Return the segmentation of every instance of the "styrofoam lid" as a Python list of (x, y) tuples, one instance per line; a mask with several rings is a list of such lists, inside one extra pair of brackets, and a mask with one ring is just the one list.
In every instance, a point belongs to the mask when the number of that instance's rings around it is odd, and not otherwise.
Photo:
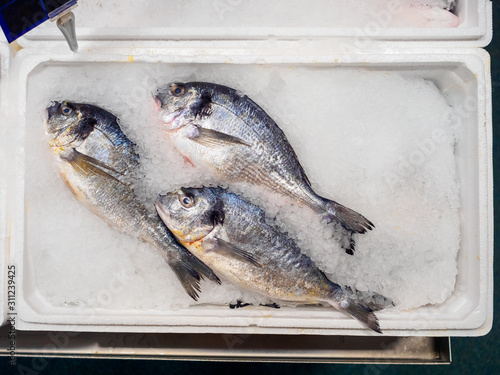
[[(236, 39), (255, 39), (276, 38), (280, 39), (345, 38), (354, 42), (368, 40), (403, 42), (446, 42), (446, 46), (486, 46), (491, 40), (491, 2), (487, 0), (276, 0), (207, 0), (173, 1), (152, 0), (145, 2), (126, 0), (79, 0), (79, 5), (75, 10), (78, 40), (135, 40)], [(63, 42), (64, 38), (53, 22), (45, 22), (18, 41), (23, 46), (44, 41)]]

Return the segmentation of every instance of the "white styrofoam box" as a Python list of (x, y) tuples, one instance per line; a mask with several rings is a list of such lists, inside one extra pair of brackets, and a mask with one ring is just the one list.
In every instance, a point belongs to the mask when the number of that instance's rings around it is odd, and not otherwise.
[[(368, 39), (389, 42), (415, 43), (446, 42), (446, 45), (484, 47), (491, 41), (492, 8), (490, 0), (456, 0), (455, 12), (459, 22), (459, 27), (418, 27), (414, 25), (407, 26), (414, 17), (405, 15), (405, 20), (395, 22), (401, 15), (401, 0), (379, 1), (379, 6), (373, 10), (358, 6), (349, 11), (338, 11), (339, 4), (345, 8), (346, 3), (321, 0), (272, 1), (258, 0), (245, 1), (235, 0), (219, 0), (215, 1), (197, 0), (188, 2), (164, 1), (159, 0), (142, 3), (130, 1), (102, 1), (80, 0), (79, 5), (74, 11), (76, 18), (77, 34), (79, 41), (116, 40), (128, 41), (129, 45), (138, 40), (149, 40), (153, 41), (203, 39), (207, 40), (248, 39), (346, 38), (362, 46)], [(23, 46), (35, 45), (44, 42), (64, 41), (63, 36), (53, 22), (46, 22), (25, 35), (19, 42)]]
[(12, 255), (18, 268), (18, 329), (33, 330), (154, 332), (321, 334), (364, 335), (371, 334), (355, 321), (327, 308), (315, 307), (284, 308), (272, 311), (258, 308), (238, 311), (230, 310), (226, 307), (209, 305), (194, 306), (173, 311), (158, 311), (154, 309), (112, 311), (105, 308), (82, 309), (71, 305), (63, 307), (50, 305), (39, 291), (33, 281), (34, 266), (30, 260), (26, 242), (29, 235), (25, 230), (25, 173), (31, 167), (25, 163), (23, 147), (26, 128), (27, 96), (29, 91), (37, 88), (29, 85), (33, 73), (51, 67), (77, 66), (82, 67), (98, 63), (115, 64), (117, 68), (132, 61), (139, 63), (178, 64), (299, 64), (313, 67), (318, 64), (334, 67), (361, 67), (376, 70), (396, 71), (401, 74), (425, 78), (435, 83), (452, 105), (460, 107), (468, 100), (474, 100), (474, 111), (458, 112), (466, 125), (460, 142), (456, 146), (456, 160), (461, 186), (461, 235), (458, 259), (458, 274), (454, 293), (446, 302), (438, 306), (426, 306), (410, 311), (387, 310), (377, 313), (385, 334), (403, 336), (413, 335), (432, 336), (475, 336), (487, 334), (492, 324), (493, 273), (492, 176), (491, 151), (492, 147), (489, 57), (486, 52), (476, 49), (417, 49), (399, 50), (395, 53), (354, 55), (312, 53), (309, 45), (291, 49), (287, 43), (247, 42), (221, 42), (217, 43), (185, 42), (180, 46), (173, 41), (169, 47), (150, 49), (115, 49), (99, 51), (91, 47), (76, 55), (65, 53), (58, 54), (25, 49), (19, 52), (14, 61), (12, 74), (17, 92), (11, 92), (17, 102), (18, 124), (8, 144), (1, 145), (17, 158), (8, 166), (15, 169), (15, 178), (8, 181), (7, 198), (15, 203), (15, 215), (8, 219), (13, 221)]
[[(7, 208), (6, 193), (6, 179), (7, 155), (4, 148), (0, 147), (0, 181), (0, 327), (6, 322), (7, 293), (6, 286), (7, 273), (6, 271), (7, 267), (8, 245), (8, 226), (6, 212)], [(9, 47), (6, 43), (0, 42), (0, 139), (5, 139), (7, 123), (8, 95), (7, 96), (8, 84), (8, 74), (10, 55)]]

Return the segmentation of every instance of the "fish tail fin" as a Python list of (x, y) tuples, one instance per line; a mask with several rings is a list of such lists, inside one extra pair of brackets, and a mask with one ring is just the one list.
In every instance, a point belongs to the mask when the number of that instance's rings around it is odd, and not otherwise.
[(371, 230), (375, 227), (373, 223), (357, 212), (334, 201), (324, 199), (324, 208), (327, 213), (326, 215), (326, 219), (329, 223), (335, 221), (342, 225), (345, 229), (351, 232), (358, 233), (364, 233), (369, 230)]
[(378, 333), (382, 333), (379, 324), (378, 320), (376, 316), (370, 308), (361, 303), (355, 301), (349, 298), (345, 298), (340, 302), (330, 302), (335, 308), (343, 312), (357, 320), (365, 326), (370, 329)]
[(198, 293), (201, 293), (200, 282), (201, 280), (206, 278), (219, 284), (222, 283), (215, 273), (206, 265), (196, 257), (183, 248), (179, 255), (180, 256), (168, 260), (168, 264), (174, 272), (187, 293), (192, 298), (196, 301), (199, 297)]
[(391, 299), (380, 294), (375, 292), (366, 291), (362, 291), (354, 289), (349, 286), (346, 286), (342, 288), (345, 293), (352, 299), (374, 311), (379, 311), (389, 307), (394, 307), (395, 305)]
[(354, 318), (360, 322), (368, 328), (378, 333), (382, 333), (379, 324), (378, 320), (376, 316), (371, 309), (364, 305), (350, 300), (346, 306), (341, 308), (341, 310)]

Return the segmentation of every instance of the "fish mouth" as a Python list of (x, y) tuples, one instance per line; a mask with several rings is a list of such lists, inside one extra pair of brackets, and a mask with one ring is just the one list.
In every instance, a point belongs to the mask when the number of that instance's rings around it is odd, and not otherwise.
[(160, 114), (161, 119), (165, 125), (167, 125), (168, 126), (163, 129), (166, 133), (171, 134), (173, 134), (178, 132), (179, 130), (184, 128), (195, 121), (195, 119), (193, 119), (183, 124), (179, 124), (178, 126), (173, 126), (173, 124), (182, 114), (184, 110), (185, 109), (180, 109), (163, 116), (161, 115)]
[(162, 122), (167, 125), (172, 125), (183, 112), (183, 109), (178, 109), (170, 113), (164, 114), (160, 108), (160, 110), (159, 117)]
[(154, 100), (157, 112), (158, 111), (160, 111), (162, 106), (162, 102), (158, 95), (156, 95), (155, 97), (154, 95)]
[(163, 95), (160, 93), (156, 95), (154, 95), (154, 100), (156, 109), (158, 112), (159, 117), (162, 122), (168, 125), (172, 124), (175, 120), (179, 117), (183, 110), (183, 108), (179, 108), (169, 113), (164, 113), (167, 111), (161, 107), (164, 105), (161, 96)]

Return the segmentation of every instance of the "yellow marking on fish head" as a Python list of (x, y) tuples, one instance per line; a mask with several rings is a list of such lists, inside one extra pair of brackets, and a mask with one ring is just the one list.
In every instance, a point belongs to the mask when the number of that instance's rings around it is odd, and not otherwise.
[(198, 251), (202, 253), (204, 252), (203, 243), (203, 239), (190, 243), (196, 248), (197, 252)]
[(201, 239), (193, 241), (181, 241), (182, 244), (186, 247), (194, 247), (197, 251), (204, 252), (203, 243), (204, 239), (202, 237)]
[(191, 243), (188, 239), (187, 237), (189, 233), (190, 232), (188, 227), (186, 226), (184, 226), (179, 229), (172, 229), (171, 231), (181, 242), (189, 244)]
[(203, 242), (203, 233), (198, 233), (200, 232), (187, 225), (185, 225), (177, 229), (171, 229), (171, 231), (180, 241), (189, 245), (193, 245), (197, 242), (199, 241)]
[(179, 238), (182, 239), (184, 238), (184, 232), (183, 230), (179, 230), (171, 229), (171, 232)]
[(56, 154), (59, 154), (67, 150), (66, 149), (66, 148), (61, 145), (57, 140), (53, 140), (49, 142), (49, 145), (53, 150)]
[(133, 55), (129, 55), (127, 59), (127, 62), (134, 62), (134, 58)]

